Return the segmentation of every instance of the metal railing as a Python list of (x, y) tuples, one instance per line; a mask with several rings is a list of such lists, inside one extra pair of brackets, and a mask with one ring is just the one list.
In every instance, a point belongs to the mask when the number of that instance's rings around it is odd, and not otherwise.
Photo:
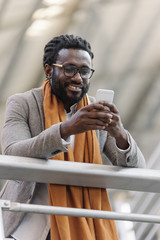
[[(159, 170), (127, 168), (103, 165), (82, 163), (40, 159), (21, 157), (0, 155), (0, 179), (8, 179), (39, 182), (79, 186), (92, 187), (138, 191), (160, 193), (160, 172)], [(146, 214), (124, 213), (82, 209), (46, 206), (27, 204), (23, 204), (1, 200), (0, 203), (0, 239), (4, 239), (3, 224), (1, 215), (3, 210), (21, 212), (19, 211), (28, 212), (73, 216), (97, 218), (104, 218), (118, 220), (143, 222), (160, 223), (160, 216)]]

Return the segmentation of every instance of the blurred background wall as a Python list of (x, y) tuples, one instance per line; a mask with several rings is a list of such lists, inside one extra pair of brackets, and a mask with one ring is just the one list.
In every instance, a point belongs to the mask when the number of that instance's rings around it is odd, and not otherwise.
[[(67, 33), (81, 36), (90, 42), (95, 55), (94, 62), (95, 75), (92, 79), (89, 94), (95, 96), (97, 88), (112, 89), (115, 91), (115, 96), (114, 101), (118, 108), (125, 128), (129, 130), (142, 151), (146, 159), (147, 167), (160, 169), (159, 159), (160, 153), (160, 139), (159, 135), (160, 125), (160, 50), (159, 46), (160, 40), (160, 0), (49, 0), (0, 0), (0, 134), (3, 126), (5, 111), (5, 106), (8, 96), (19, 92), (23, 92), (32, 88), (41, 86), (45, 78), (42, 65), (43, 49), (45, 44), (54, 36)], [(137, 239), (148, 239), (143, 236)], [(147, 238), (149, 239), (158, 239), (156, 231), (156, 238)], [(158, 200), (159, 196), (156, 195), (155, 199)], [(143, 229), (147, 229), (145, 224)], [(148, 237), (148, 232), (144, 235)]]

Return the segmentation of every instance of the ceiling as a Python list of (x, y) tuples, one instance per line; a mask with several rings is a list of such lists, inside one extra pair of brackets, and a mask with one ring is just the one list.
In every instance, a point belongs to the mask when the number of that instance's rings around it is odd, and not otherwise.
[(64, 33), (71, 33), (84, 37), (91, 43), (95, 56), (94, 63), (95, 75), (91, 81), (90, 94), (94, 96), (98, 88), (112, 89), (116, 92), (114, 101), (118, 108), (125, 127), (130, 131), (144, 154), (146, 161), (149, 161), (151, 154), (159, 143), (160, 119), (160, 51), (159, 45), (160, 41), (160, 0), (57, 0), (0, 0), (0, 37), (1, 41), (0, 54), (0, 129), (1, 131), (3, 125), (6, 99), (12, 94), (25, 91), (31, 88), (40, 86), (44, 80), (44, 76), (42, 64), (42, 58), (44, 45), (54, 36)]

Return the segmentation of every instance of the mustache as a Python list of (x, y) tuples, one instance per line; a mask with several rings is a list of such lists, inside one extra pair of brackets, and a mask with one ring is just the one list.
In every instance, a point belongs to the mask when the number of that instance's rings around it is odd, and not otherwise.
[(66, 87), (71, 84), (82, 88), (85, 86), (81, 83), (77, 83), (76, 81), (69, 82), (71, 81), (67, 81), (64, 83), (64, 87)]

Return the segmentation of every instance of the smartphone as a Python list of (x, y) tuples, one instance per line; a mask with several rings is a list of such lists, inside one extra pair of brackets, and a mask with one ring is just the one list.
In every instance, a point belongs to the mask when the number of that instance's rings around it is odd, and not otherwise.
[(113, 90), (99, 89), (98, 89), (96, 94), (96, 98), (97, 102), (101, 101), (105, 101), (109, 103), (112, 103), (113, 101), (114, 95), (114, 91)]

